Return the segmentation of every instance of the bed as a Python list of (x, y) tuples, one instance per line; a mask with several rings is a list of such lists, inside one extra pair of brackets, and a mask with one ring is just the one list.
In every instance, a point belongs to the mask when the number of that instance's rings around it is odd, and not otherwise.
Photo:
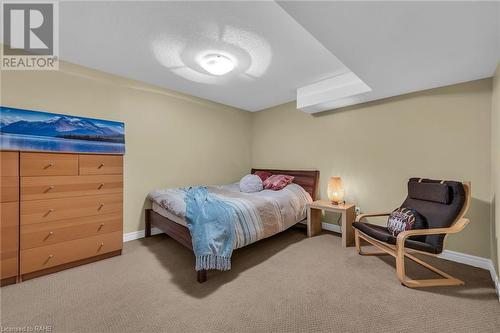
[[(151, 237), (151, 228), (156, 227), (181, 244), (193, 252), (193, 247), (190, 232), (187, 226), (186, 220), (178, 212), (183, 208), (161, 205), (156, 198), (152, 199), (150, 193), (150, 198), (152, 202), (152, 208), (145, 211), (145, 237)], [(315, 201), (318, 188), (319, 176), (319, 171), (288, 170), (266, 169), (251, 169), (252, 174), (258, 171), (265, 171), (274, 174), (282, 174), (294, 176), (293, 186), (289, 185), (285, 190), (289, 187), (288, 192), (298, 192), (296, 187), (300, 187), (302, 192), (307, 192), (312, 200)], [(285, 225), (277, 228), (260, 239), (265, 238), (285, 230), (292, 225), (301, 222), (298, 218), (289, 219)], [(279, 200), (283, 200), (284, 193), (277, 193), (278, 191), (273, 191), (276, 193), (270, 193), (271, 191), (258, 192), (260, 197), (266, 197), (271, 198), (271, 201), (275, 201), (274, 196)], [(199, 270), (197, 273), (197, 281), (203, 284), (207, 279), (207, 270)], [(236, 191), (237, 185), (233, 185), (221, 186), (221, 190), (228, 191)], [(177, 204), (182, 205), (181, 200), (178, 200)]]

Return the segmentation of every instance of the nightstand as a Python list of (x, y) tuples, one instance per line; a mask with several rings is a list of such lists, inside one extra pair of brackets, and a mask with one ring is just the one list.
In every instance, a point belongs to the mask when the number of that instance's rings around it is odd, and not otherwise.
[(307, 234), (309, 238), (320, 233), (322, 229), (322, 221), (323, 211), (330, 211), (342, 214), (341, 222), (342, 238), (342, 243), (343, 247), (353, 246), (354, 242), (354, 231), (352, 225), (355, 219), (355, 205), (347, 203), (345, 204), (334, 205), (330, 201), (318, 200), (311, 203), (307, 204)]

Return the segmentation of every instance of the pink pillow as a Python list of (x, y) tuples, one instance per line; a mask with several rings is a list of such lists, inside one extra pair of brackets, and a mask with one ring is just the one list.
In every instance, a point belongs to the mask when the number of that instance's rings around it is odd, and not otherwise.
[(264, 189), (276, 190), (280, 190), (287, 186), (289, 184), (294, 180), (294, 176), (284, 175), (272, 175), (263, 182), (263, 185)]
[(272, 174), (271, 172), (263, 171), (256, 171), (254, 174), (260, 177), (263, 182), (267, 179), (272, 176)]

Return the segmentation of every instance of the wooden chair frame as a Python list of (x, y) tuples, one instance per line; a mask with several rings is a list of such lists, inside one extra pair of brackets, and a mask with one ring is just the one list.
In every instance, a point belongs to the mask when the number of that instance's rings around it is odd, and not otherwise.
[[(406, 286), (412, 288), (438, 286), (464, 285), (464, 282), (444, 272), (414, 256), (412, 253), (419, 253), (436, 257), (437, 255), (418, 250), (408, 249), (404, 246), (406, 239), (411, 236), (424, 235), (445, 234), (445, 241), (448, 234), (458, 233), (463, 230), (470, 220), (464, 217), (468, 210), (470, 205), (471, 196), (470, 189), (470, 182), (463, 182), (466, 198), (464, 206), (452, 225), (446, 228), (442, 228), (420, 229), (404, 231), (398, 234), (397, 238), (396, 245), (389, 244), (375, 239), (355, 228), (355, 246), (360, 255), (392, 255), (396, 260), (396, 270), (397, 276), (401, 283)], [(433, 279), (419, 279), (421, 280), (407, 279), (405, 271), (405, 257), (440, 275), (443, 278)], [(357, 222), (363, 222), (362, 220), (368, 217), (390, 216), (390, 212), (383, 213), (371, 213), (359, 215), (356, 219)], [(362, 252), (361, 240), (366, 241), (380, 250), (379, 252)]]

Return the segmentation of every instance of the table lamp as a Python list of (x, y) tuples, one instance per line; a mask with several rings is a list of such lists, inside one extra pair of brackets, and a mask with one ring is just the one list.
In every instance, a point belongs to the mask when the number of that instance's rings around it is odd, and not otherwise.
[(344, 203), (344, 190), (341, 177), (336, 176), (334, 177), (330, 177), (327, 189), (328, 197), (332, 203), (336, 205)]

